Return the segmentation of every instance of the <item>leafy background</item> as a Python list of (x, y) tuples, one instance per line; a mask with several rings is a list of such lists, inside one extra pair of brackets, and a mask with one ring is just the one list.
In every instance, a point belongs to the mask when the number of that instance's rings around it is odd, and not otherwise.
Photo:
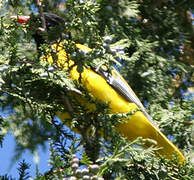
[[(193, 15), (194, 3), (190, 0), (181, 1), (157, 0), (118, 1), (114, 0), (78, 1), (69, 0), (65, 1), (58, 0), (54, 1), (48, 0), (43, 1), (5, 0), (0, 3), (1, 22), (0, 31), (0, 69), (1, 73), (0, 77), (1, 129), (1, 143), (7, 133), (13, 134), (15, 139), (15, 151), (12, 155), (15, 162), (22, 162), (19, 168), (20, 176), (27, 180), (26, 170), (30, 171), (24, 162), (20, 159), (23, 152), (29, 149), (33, 154), (40, 147), (46, 148), (50, 138), (50, 161), (51, 167), (46, 174), (37, 173), (36, 179), (47, 178), (58, 178), (74, 176), (74, 168), (70, 161), (75, 158), (74, 153), (79, 158), (80, 168), (87, 167), (93, 163), (99, 164), (99, 172), (93, 173), (106, 179), (192, 179), (193, 172), (192, 163), (193, 133), (192, 108), (193, 102), (192, 95), (193, 91), (192, 82), (193, 78), (194, 40)], [(83, 129), (89, 127), (86, 132), (82, 132), (82, 138), (65, 127), (63, 123), (57, 120), (55, 116), (56, 110), (65, 110), (60, 100), (67, 91), (76, 88), (84, 88), (69, 79), (68, 73), (57, 69), (55, 63), (52, 67), (47, 63), (38, 61), (38, 56), (35, 43), (32, 37), (33, 29), (26, 29), (9, 19), (10, 15), (17, 14), (34, 14), (41, 13), (41, 11), (52, 12), (62, 16), (65, 20), (65, 31), (71, 32), (72, 40), (86, 45), (95, 50), (89, 55), (79, 51), (69, 42), (65, 45), (67, 51), (76, 62), (81, 72), (83, 65), (97, 67), (103, 64), (108, 66), (115, 65), (147, 108), (149, 113), (157, 123), (164, 133), (181, 149), (189, 163), (182, 167), (177, 166), (176, 162), (169, 162), (157, 157), (152, 156), (154, 148), (144, 150), (133, 145), (145, 143), (139, 138), (134, 142), (127, 142), (118, 135), (112, 128), (119, 120), (120, 116), (109, 116), (107, 105), (96, 102), (97, 110), (92, 113), (88, 113), (85, 107), (80, 106), (75, 99), (70, 96), (75, 107), (75, 117), (69, 122), (71, 126)], [(89, 101), (93, 101), (84, 89), (82, 89)], [(103, 126), (104, 139), (99, 138)], [(108, 137), (114, 137), (111, 143)], [(2, 178), (6, 177), (2, 173)]]

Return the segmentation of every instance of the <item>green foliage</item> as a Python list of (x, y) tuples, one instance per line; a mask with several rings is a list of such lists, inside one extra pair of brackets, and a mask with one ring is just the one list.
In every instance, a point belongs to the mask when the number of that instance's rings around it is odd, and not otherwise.
[[(189, 10), (193, 11), (193, 3), (189, 1), (178, 2), (174, 1), (135, 1), (124, 0), (120, 1), (109, 0), (85, 1), (72, 0), (62, 1), (43, 1), (43, 11), (56, 13), (65, 19), (64, 32), (71, 32), (71, 38), (64, 42), (64, 48), (74, 61), (81, 73), (84, 65), (97, 70), (104, 65), (108, 67), (116, 66), (146, 106), (150, 115), (156, 120), (166, 135), (179, 147), (185, 152), (188, 163), (181, 165), (177, 163), (176, 158), (171, 162), (153, 155), (155, 148), (143, 149), (139, 146), (150, 140), (137, 139), (133, 142), (129, 142), (118, 135), (113, 128), (116, 124), (125, 114), (110, 115), (108, 105), (95, 101), (83, 87), (70, 79), (68, 71), (62, 71), (58, 69), (56, 62), (51, 65), (45, 62), (40, 62), (38, 53), (32, 36), (34, 29), (26, 28), (9, 19), (11, 14), (31, 14), (38, 11), (37, 0), (24, 1), (0, 1), (1, 20), (0, 25), (0, 103), (2, 112), (0, 122), (0, 143), (9, 130), (14, 134), (16, 142), (16, 153), (13, 158), (16, 162), (25, 149), (36, 150), (39, 145), (44, 146), (48, 139), (52, 139), (50, 150), (51, 154), (50, 159), (51, 170), (43, 174), (37, 174), (36, 180), (69, 178), (75, 176), (75, 170), (81, 170), (83, 166), (89, 171), (93, 164), (98, 164), (98, 171), (93, 172), (93, 176), (106, 179), (163, 179), (167, 180), (176, 179), (193, 180), (194, 169), (189, 161), (189, 153), (192, 149), (192, 132), (193, 128), (191, 92), (192, 74), (192, 66), (186, 62), (180, 60), (182, 48), (185, 43), (190, 44), (191, 29), (183, 14)], [(82, 138), (66, 128), (63, 122), (56, 121), (55, 112), (60, 111), (70, 111), (69, 107), (63, 102), (69, 102), (74, 110), (70, 112), (71, 118), (67, 120), (69, 127), (78, 129)], [(81, 91), (87, 101), (96, 105), (96, 109), (88, 113), (88, 107), (79, 102), (74, 92)], [(20, 179), (27, 179), (29, 166), (23, 161), (19, 169)], [(73, 42), (84, 44), (93, 49), (91, 52), (80, 51)], [(72, 159), (78, 158), (78, 164), (72, 163)], [(0, 179), (12, 179), (7, 174)], [(42, 51), (46, 50), (48, 46), (43, 44)]]
[(0, 180), (16, 180), (10, 176), (6, 175), (2, 176), (0, 176)]
[[(28, 170), (30, 169), (30, 165), (28, 164), (23, 160), (23, 161), (19, 163), (19, 167), (17, 168), (19, 176), (19, 180), (26, 180), (30, 178)], [(0, 180), (15, 180), (15, 178), (10, 177), (12, 176), (5, 175), (4, 176), (0, 176)]]
[(177, 165), (176, 159), (170, 162), (160, 158), (152, 157), (154, 148), (150, 148), (145, 150), (143, 149), (137, 148), (131, 145), (137, 144), (141, 145), (143, 143), (141, 138), (129, 144), (122, 140), (116, 145), (114, 153), (112, 155), (104, 157), (98, 161), (103, 161), (102, 165), (100, 166), (100, 170), (99, 175), (103, 174), (105, 178), (112, 179), (133, 179), (137, 180), (148, 179), (175, 179), (193, 179), (193, 168), (191, 164), (183, 165), (184, 166)]
[(18, 169), (20, 177), (19, 180), (25, 180), (29, 179), (30, 175), (29, 177), (29, 172), (25, 172), (29, 169), (29, 164), (25, 163), (25, 161), (22, 161), (19, 165), (20, 167)]

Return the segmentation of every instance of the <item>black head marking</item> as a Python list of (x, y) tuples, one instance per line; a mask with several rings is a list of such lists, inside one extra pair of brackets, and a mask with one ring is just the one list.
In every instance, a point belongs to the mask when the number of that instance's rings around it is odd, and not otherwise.
[(44, 12), (43, 14), (45, 21), (46, 26), (46, 30), (44, 31), (40, 30), (43, 29), (43, 28), (41, 20), (40, 15), (32, 17), (31, 19), (30, 26), (34, 28), (35, 33), (32, 35), (35, 40), (36, 44), (37, 44), (37, 48), (39, 48), (41, 44), (46, 43), (51, 43), (55, 42), (59, 39), (62, 38), (62, 34), (65, 33), (65, 22), (63, 18), (58, 16), (57, 15), (52, 13), (48, 13)]

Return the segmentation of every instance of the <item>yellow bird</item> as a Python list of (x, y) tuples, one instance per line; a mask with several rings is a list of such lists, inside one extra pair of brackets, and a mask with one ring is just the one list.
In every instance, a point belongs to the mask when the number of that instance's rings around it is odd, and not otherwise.
[[(110, 109), (110, 113), (128, 113), (133, 111), (134, 113), (128, 118), (123, 119), (125, 123), (118, 123), (116, 126), (117, 131), (127, 138), (132, 141), (138, 137), (153, 139), (157, 142), (157, 147), (161, 147), (157, 152), (162, 155), (171, 160), (174, 154), (178, 154), (179, 162), (184, 162), (185, 158), (179, 150), (159, 129), (155, 124), (152, 119), (147, 113), (144, 107), (138, 98), (130, 87), (120, 74), (114, 69), (110, 73), (101, 68), (98, 72), (91, 69), (84, 67), (83, 72), (79, 73), (77, 70), (77, 66), (73, 66), (74, 64), (73, 60), (68, 60), (66, 51), (65, 51), (62, 43), (58, 44), (52, 44), (51, 47), (53, 50), (57, 51), (57, 62), (58, 66), (65, 70), (69, 67), (68, 65), (72, 66), (72, 69), (70, 71), (70, 77), (74, 80), (81, 81), (82, 85), (87, 89), (93, 98), (106, 103), (109, 103)], [(48, 13), (44, 13), (45, 22), (48, 33), (52, 27), (62, 27), (61, 25), (65, 21), (60, 17), (54, 14)], [(38, 46), (45, 42), (40, 32), (42, 28), (38, 28), (38, 31), (33, 35)], [(11, 16), (10, 19), (17, 19), (18, 23), (23, 23), (27, 22), (30, 18), (30, 16)], [(63, 121), (66, 119), (71, 117), (69, 113), (65, 112), (56, 112), (57, 116)], [(76, 47), (80, 49), (89, 53), (91, 49), (85, 46), (80, 44), (76, 44)], [(41, 57), (42, 60), (46, 60), (53, 64), (53, 57), (49, 54)], [(61, 37), (60, 33), (53, 33), (52, 36), (53, 39), (48, 39), (51, 41)], [(35, 18), (36, 21), (41, 18)]]

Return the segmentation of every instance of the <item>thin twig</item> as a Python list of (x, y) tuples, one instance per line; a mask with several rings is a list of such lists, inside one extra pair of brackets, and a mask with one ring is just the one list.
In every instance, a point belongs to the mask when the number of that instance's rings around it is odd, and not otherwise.
[(43, 13), (43, 9), (41, 0), (37, 0), (36, 3), (37, 1), (38, 10), (39, 8), (40, 17), (42, 24), (42, 28), (45, 30), (43, 31), (47, 31), (45, 18)]
[(73, 118), (74, 116), (74, 110), (72, 106), (68, 97), (66, 96), (65, 96), (64, 92), (62, 92), (62, 96), (61, 97), (64, 102), (65, 105), (68, 110), (68, 111)]

